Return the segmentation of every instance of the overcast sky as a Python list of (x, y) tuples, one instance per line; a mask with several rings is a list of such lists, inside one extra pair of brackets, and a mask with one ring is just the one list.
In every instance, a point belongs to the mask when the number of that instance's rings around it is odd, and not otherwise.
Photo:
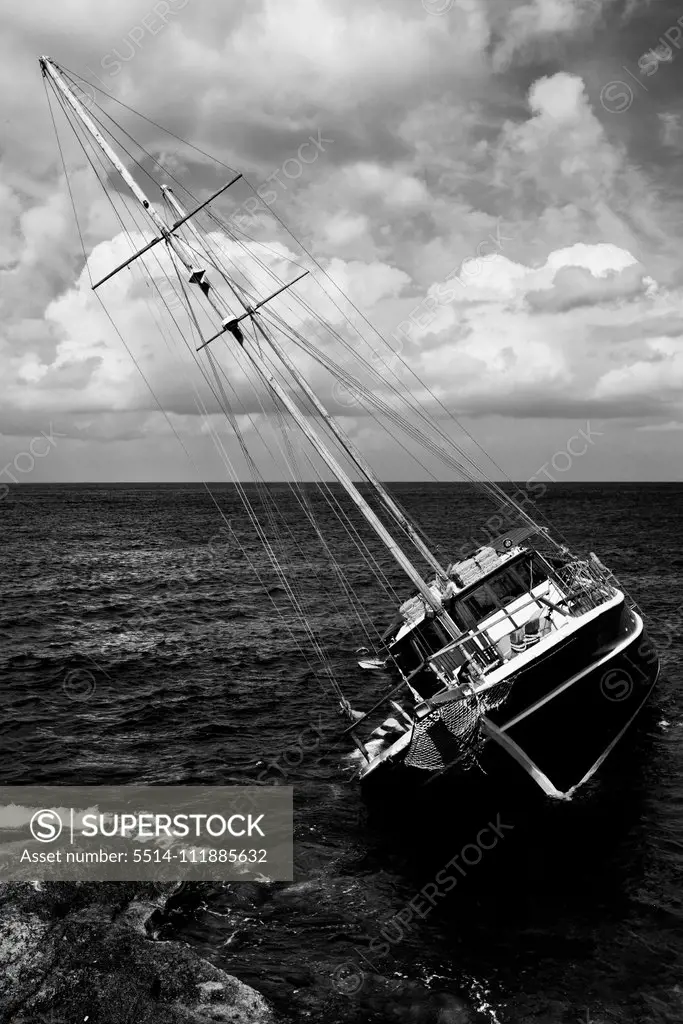
[[(683, 310), (681, 157), (683, 149), (683, 7), (668, 0), (191, 0), (96, 2), (92, 0), (6, 0), (1, 17), (0, 294), (0, 458), (21, 481), (190, 480), (194, 470), (92, 297), (36, 57), (43, 52), (246, 175), (388, 338), (401, 339), (404, 356), (512, 478), (525, 480), (563, 451), (580, 429), (591, 432), (585, 455), (555, 458), (555, 479), (683, 479)], [(111, 214), (76, 151), (66, 153), (92, 272), (106, 271), (127, 255)], [(384, 448), (383, 436), (337, 392), (323, 395), (388, 479), (411, 478), (416, 471)], [(144, 128), (144, 143), (202, 197), (220, 185), (227, 173), (182, 153), (168, 138)], [(206, 435), (201, 418), (170, 383), (172, 365), (157, 348), (145, 366), (158, 377), (161, 399), (181, 437)], [(136, 311), (140, 298), (127, 283), (112, 294), (116, 322), (133, 336), (145, 331)], [(198, 457), (200, 470), (213, 480), (221, 473), (209, 450)], [(32, 439), (54, 432), (46, 457), (20, 456), (43, 448)], [(152, 336), (137, 341), (152, 353)]]

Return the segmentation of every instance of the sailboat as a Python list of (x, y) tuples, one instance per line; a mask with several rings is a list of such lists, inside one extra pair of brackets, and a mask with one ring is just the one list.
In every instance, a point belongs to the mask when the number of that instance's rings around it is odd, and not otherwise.
[[(218, 209), (244, 177), (236, 171), (222, 187), (188, 209), (176, 192), (186, 187), (109, 114), (84, 91), (81, 78), (45, 56), (39, 58), (50, 105), (58, 104), (123, 226), (122, 213), (130, 215), (132, 227), (123, 230), (130, 252), (91, 285), (97, 299), (124, 274), (139, 274), (170, 314), (179, 350), (204, 389), (196, 392), (217, 449), (232, 468), (222, 435), (210, 426), (213, 415), (226, 416), (257, 484), (266, 519), (258, 514), (252, 496), (234, 473), (233, 480), (269, 562), (310, 640), (302, 659), (320, 655), (341, 714), (353, 772), (364, 786), (432, 783), (438, 778), (463, 787), (477, 774), (513, 774), (555, 800), (569, 799), (597, 770), (637, 716), (657, 680), (660, 664), (636, 603), (594, 553), (578, 555), (546, 526), (532, 503), (490, 478), (449, 429), (457, 421), (377, 331), (368, 343), (365, 317), (350, 319), (329, 289), (330, 277), (305, 248), (312, 265), (302, 270), (285, 246), (268, 246)], [(325, 524), (305, 488), (292, 491), (334, 573), (329, 583), (330, 607), (343, 598), (358, 620), (361, 646), (352, 656), (359, 684), (351, 698), (345, 694), (307, 618), (304, 589), (284, 571), (281, 555), (291, 538), (273, 540), (282, 516), (245, 441), (244, 424), (254, 411), (241, 409), (232, 385), (238, 375), (260, 390), (258, 418), (263, 430), (282, 427), (278, 451), (292, 477), (303, 459), (329, 514)], [(407, 458), (415, 450), (480, 487), (499, 512), (484, 538), (445, 558), (382, 480), (338, 416), (332, 416), (310, 379), (323, 370), (355, 397), (357, 406), (400, 441)], [(397, 591), (381, 557), (392, 559), (410, 586), (386, 612), (385, 628), (360, 594), (368, 580), (377, 582), (392, 601)], [(324, 535), (331, 518), (335, 531), (359, 553), (360, 567), (351, 581), (334, 551), (335, 538)], [(122, 154), (153, 182), (155, 193), (147, 196)], [(313, 280), (324, 289), (326, 316), (311, 304)], [(332, 342), (354, 358), (354, 372), (336, 358)], [(274, 214), (253, 188), (253, 203)], [(373, 694), (362, 711), (358, 705), (363, 692)], [(353, 330), (370, 348), (352, 345)], [(228, 373), (221, 362), (229, 357), (236, 362)], [(139, 144), (140, 159), (128, 151)]]

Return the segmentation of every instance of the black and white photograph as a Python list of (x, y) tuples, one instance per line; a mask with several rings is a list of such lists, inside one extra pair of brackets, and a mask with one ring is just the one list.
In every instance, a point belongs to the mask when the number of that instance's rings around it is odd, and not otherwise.
[(0, 1024), (679, 1024), (683, 1007), (683, 4), (661, 0), (3, 0), (0, 24)]

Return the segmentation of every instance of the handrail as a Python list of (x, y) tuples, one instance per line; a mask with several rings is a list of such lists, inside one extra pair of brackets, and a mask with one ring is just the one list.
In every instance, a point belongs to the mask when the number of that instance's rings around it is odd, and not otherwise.
[[(430, 657), (435, 657), (440, 654), (454, 649), (462, 644), (477, 638), (491, 628), (491, 623), (487, 626), (482, 626), (478, 627), (473, 631), (468, 633), (462, 637), (452, 641), (447, 645)], [(514, 609), (513, 615), (530, 605), (545, 601), (542, 595), (536, 595), (528, 594), (528, 599)], [(506, 613), (506, 609), (496, 609), (503, 613), (504, 617), (510, 618), (510, 614)], [(487, 637), (489, 644), (495, 647), (495, 643)]]

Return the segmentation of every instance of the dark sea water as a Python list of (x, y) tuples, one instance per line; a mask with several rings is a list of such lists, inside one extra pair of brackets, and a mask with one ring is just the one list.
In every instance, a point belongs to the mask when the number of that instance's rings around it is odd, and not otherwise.
[[(539, 508), (577, 551), (595, 550), (637, 600), (665, 665), (653, 699), (632, 732), (570, 806), (497, 809), (508, 828), (492, 853), (461, 875), (454, 890), (423, 916), (406, 921), (405, 907), (443, 864), (473, 837), (457, 832), (468, 797), (457, 792), (420, 820), (408, 801), (394, 809), (391, 823), (367, 814), (338, 739), (340, 722), (326, 670), (332, 671), (355, 706), (365, 705), (388, 684), (380, 675), (358, 677), (353, 651), (368, 640), (297, 500), (284, 485), (274, 485), (260, 521), (277, 525), (282, 542), (275, 552), (313, 627), (319, 651), (301, 624), (232, 487), (212, 488), (228, 527), (205, 490), (189, 486), (21, 486), (0, 503), (2, 680), (1, 783), (247, 784), (260, 777), (295, 789), (295, 882), (190, 885), (179, 894), (160, 926), (159, 937), (179, 939), (265, 994), (285, 1020), (345, 1022), (566, 1024), (671, 1023), (683, 1020), (681, 870), (683, 866), (683, 484), (580, 485), (551, 486)], [(492, 509), (463, 486), (403, 484), (394, 488), (402, 503), (446, 554), (480, 531)], [(321, 494), (306, 492), (350, 588), (382, 629), (395, 613), (393, 604)], [(408, 593), (398, 571), (374, 548), (389, 592)], [(388, 952), (372, 952), (384, 930)]]

